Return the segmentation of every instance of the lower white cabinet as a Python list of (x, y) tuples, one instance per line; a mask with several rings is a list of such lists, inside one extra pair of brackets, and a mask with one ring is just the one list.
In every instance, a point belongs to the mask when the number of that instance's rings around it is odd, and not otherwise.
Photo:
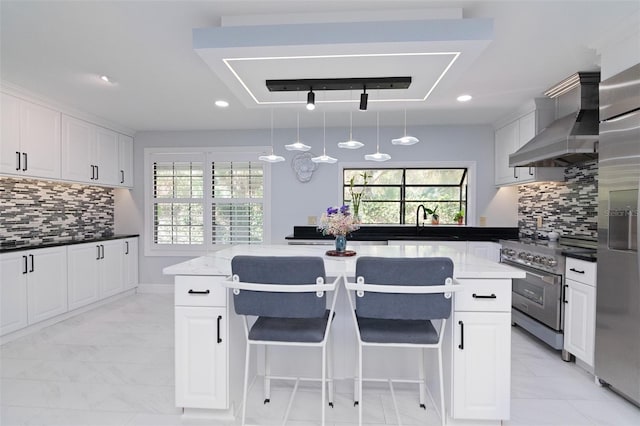
[(121, 253), (122, 242), (118, 240), (74, 245), (68, 247), (68, 297), (69, 309), (78, 308), (123, 291), (123, 257)]
[(454, 294), (454, 311), (450, 318), (453, 337), (450, 342), (451, 364), (451, 389), (449, 409), (449, 416), (456, 419), (467, 419), (506, 420), (510, 417), (511, 325), (511, 289), (510, 280), (487, 280), (479, 287), (466, 282), (467, 289)]
[(123, 253), (123, 280), (124, 290), (128, 290), (137, 287), (138, 283), (138, 238), (128, 238), (123, 240), (121, 249)]
[(590, 366), (594, 366), (596, 299), (596, 263), (572, 258), (568, 258), (566, 266), (565, 303), (564, 349)]
[(1, 309), (0, 334), (3, 335), (54, 316), (67, 312), (67, 278), (66, 247), (54, 247), (24, 251), (12, 252), (0, 255), (0, 289)]
[(175, 282), (175, 378), (176, 406), (190, 408), (225, 409), (229, 407), (228, 376), (227, 359), (228, 355), (227, 326), (228, 320), (226, 293), (226, 289), (215, 282), (218, 277), (189, 277), (177, 276)]

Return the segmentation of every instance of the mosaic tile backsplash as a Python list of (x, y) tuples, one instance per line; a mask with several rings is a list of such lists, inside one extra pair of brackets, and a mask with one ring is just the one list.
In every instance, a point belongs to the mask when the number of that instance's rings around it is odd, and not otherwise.
[(0, 177), (0, 245), (11, 245), (34, 244), (113, 235), (114, 217), (114, 190), (110, 188), (37, 180)]
[(555, 229), (562, 236), (573, 236), (597, 239), (598, 174), (598, 161), (593, 161), (565, 168), (565, 182), (547, 182), (519, 186), (518, 220), (521, 236), (533, 236), (536, 226), (536, 217), (542, 217), (542, 225), (538, 231), (545, 233)]

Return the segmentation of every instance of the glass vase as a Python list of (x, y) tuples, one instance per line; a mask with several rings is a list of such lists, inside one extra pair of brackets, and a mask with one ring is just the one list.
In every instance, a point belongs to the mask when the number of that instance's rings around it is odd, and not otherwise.
[(342, 253), (346, 251), (347, 240), (345, 235), (337, 235), (335, 239), (335, 250)]

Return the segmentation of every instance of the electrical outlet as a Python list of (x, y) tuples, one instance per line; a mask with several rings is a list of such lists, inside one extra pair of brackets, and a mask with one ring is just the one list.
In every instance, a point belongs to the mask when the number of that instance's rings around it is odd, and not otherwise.
[(307, 224), (310, 225), (317, 225), (317, 217), (315, 216), (308, 216)]
[(537, 228), (541, 228), (542, 226), (542, 218), (543, 217), (539, 216), (537, 218)]

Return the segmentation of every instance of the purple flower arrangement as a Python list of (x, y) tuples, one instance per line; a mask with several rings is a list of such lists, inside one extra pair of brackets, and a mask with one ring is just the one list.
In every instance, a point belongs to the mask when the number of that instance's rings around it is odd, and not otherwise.
[(344, 236), (353, 231), (359, 229), (359, 224), (349, 210), (349, 205), (343, 205), (340, 207), (329, 207), (322, 215), (318, 229), (322, 231), (323, 235)]

